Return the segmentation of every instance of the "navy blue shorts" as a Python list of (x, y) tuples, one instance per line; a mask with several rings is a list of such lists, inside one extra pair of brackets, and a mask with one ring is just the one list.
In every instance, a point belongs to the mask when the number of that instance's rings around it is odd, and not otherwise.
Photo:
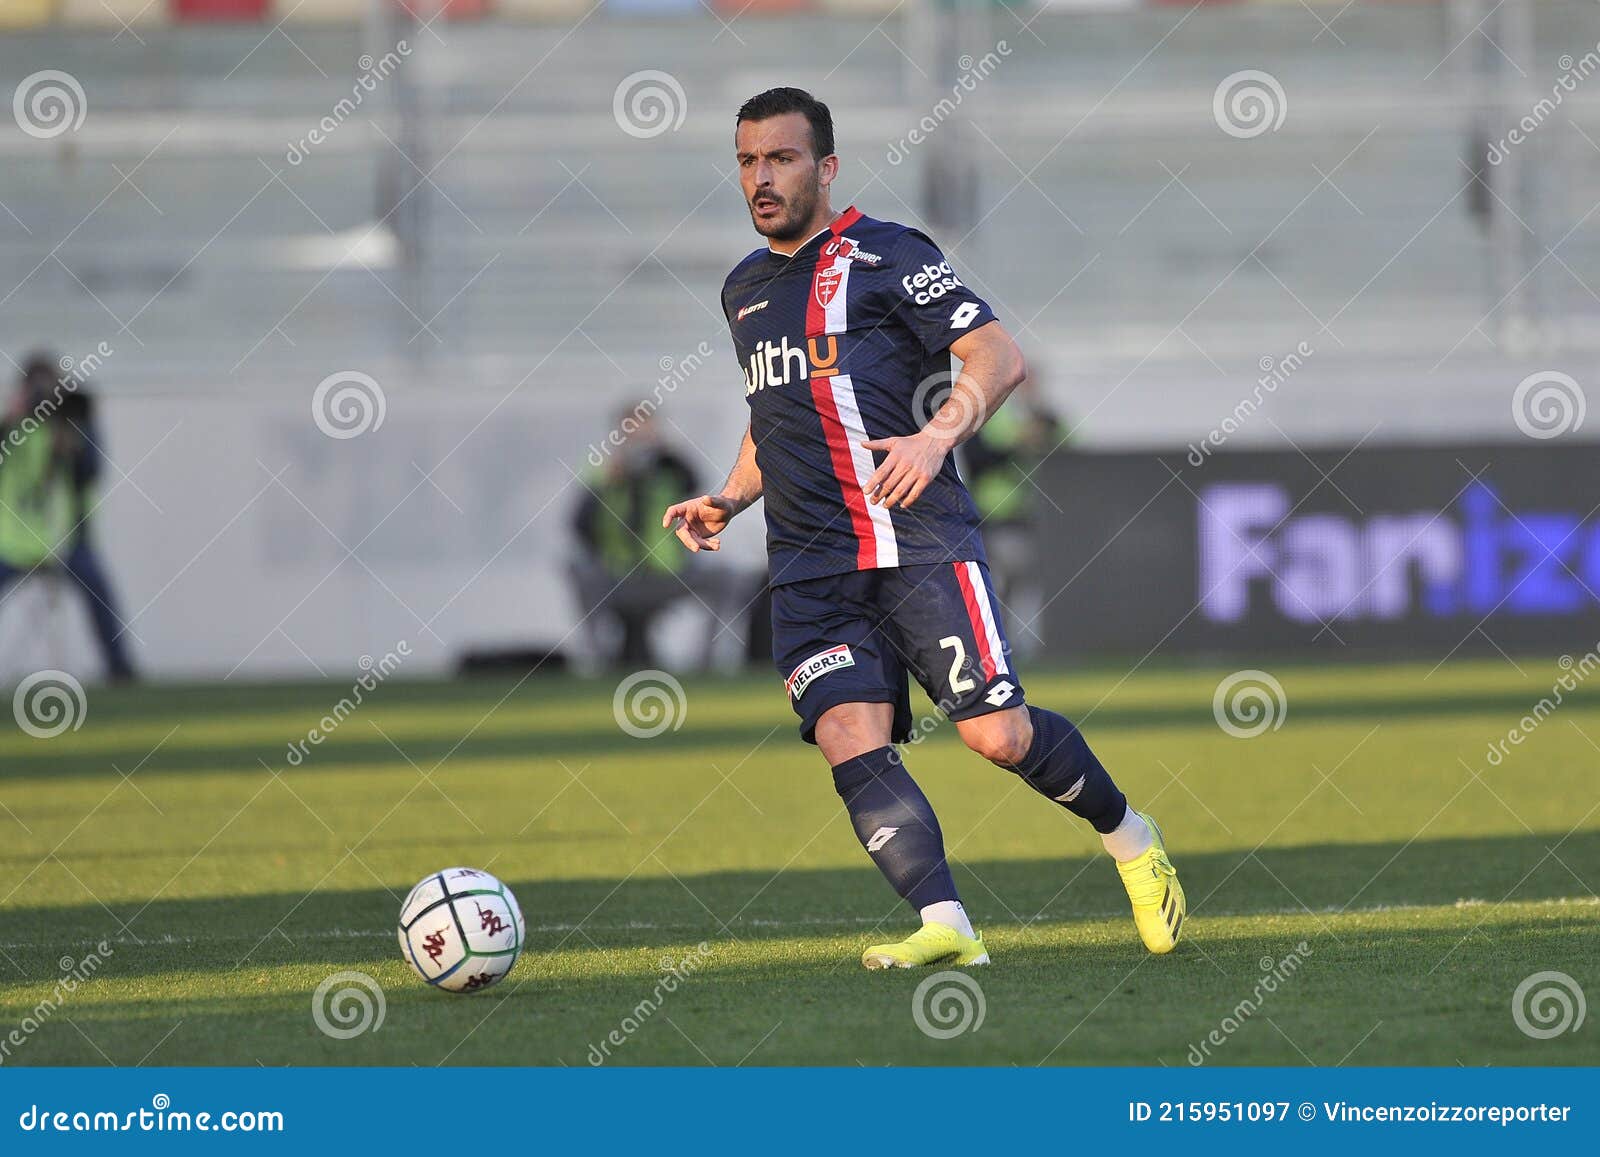
[(816, 723), (827, 709), (844, 703), (881, 702), (895, 705), (893, 742), (907, 742), (913, 727), (908, 678), (915, 678), (937, 707), (951, 720), (972, 718), (1024, 703), (1023, 690), (1009, 664), (1009, 652), (986, 564), (979, 562), (956, 562), (864, 570), (779, 585), (772, 592), (773, 656), (806, 741), (814, 744)]

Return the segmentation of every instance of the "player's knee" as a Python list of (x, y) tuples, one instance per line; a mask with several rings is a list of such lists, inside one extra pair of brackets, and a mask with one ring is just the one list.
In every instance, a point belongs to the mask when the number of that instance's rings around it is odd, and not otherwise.
[(818, 747), (830, 765), (836, 766), (848, 760), (890, 744), (893, 718), (893, 705), (874, 703), (854, 703), (835, 706), (824, 713), (817, 722), (815, 736)]
[(963, 722), (960, 726), (962, 738), (970, 749), (987, 760), (1004, 767), (1013, 767), (1023, 762), (1031, 749), (1033, 738), (1031, 720), (1025, 710), (1009, 710)]

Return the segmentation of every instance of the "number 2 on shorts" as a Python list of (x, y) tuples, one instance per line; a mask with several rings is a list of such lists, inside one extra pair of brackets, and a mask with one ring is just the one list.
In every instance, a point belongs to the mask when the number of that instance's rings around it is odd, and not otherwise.
[(977, 685), (973, 679), (962, 675), (961, 671), (968, 661), (963, 640), (958, 636), (953, 635), (940, 639), (939, 644), (942, 649), (953, 650), (953, 657), (950, 668), (948, 681), (951, 692), (957, 695), (963, 694), (974, 689)]

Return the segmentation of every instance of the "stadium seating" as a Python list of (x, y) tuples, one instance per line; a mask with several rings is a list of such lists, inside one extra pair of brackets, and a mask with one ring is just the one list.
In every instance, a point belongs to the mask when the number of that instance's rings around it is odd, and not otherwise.
[[(52, 24), (94, 27), (132, 25), (143, 27), (172, 23), (217, 23), (262, 22), (289, 25), (359, 22), (372, 10), (373, 0), (103, 0), (0, 0), (0, 28), (35, 28)], [(447, 5), (445, 20), (479, 19), (490, 15), (507, 21), (556, 22), (572, 19), (595, 7), (591, 0), (387, 0), (427, 16), (442, 2)], [(814, 11), (881, 17), (901, 7), (897, 0), (711, 0), (709, 8), (725, 19), (740, 19)], [(608, 15), (701, 18), (707, 10), (698, 0), (600, 0)], [(1071, 11), (1099, 12), (1176, 4), (1188, 7), (1192, 0), (1034, 0), (1019, 4), (993, 0), (994, 5), (1018, 12), (1038, 7)], [(1277, 4), (1283, 0), (1215, 0), (1217, 5)], [(1343, 0), (1310, 0), (1313, 5), (1340, 8)], [(1408, 0), (1417, 4), (1434, 4), (1440, 0)]]
[(9, 29), (21, 29), (43, 25), (55, 19), (58, 5), (57, 0), (0, 0), (0, 28)]

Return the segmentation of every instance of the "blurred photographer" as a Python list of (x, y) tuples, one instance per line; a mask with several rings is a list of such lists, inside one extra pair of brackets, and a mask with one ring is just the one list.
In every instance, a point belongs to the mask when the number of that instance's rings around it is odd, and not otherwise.
[(89, 539), (92, 491), (102, 465), (91, 396), (76, 382), (57, 380), (57, 358), (40, 352), (26, 360), (14, 397), (0, 413), (0, 601), (13, 582), (41, 569), (55, 569), (69, 576), (86, 598), (96, 636), (110, 677), (121, 682), (136, 675), (121, 636), (122, 624), (107, 575)]
[[(673, 533), (662, 528), (659, 511), (678, 495), (695, 491), (699, 485), (691, 465), (663, 440), (650, 412), (643, 405), (626, 407), (618, 415), (618, 429), (627, 433), (610, 444), (603, 461), (584, 479), (585, 490), (574, 512), (572, 527), (579, 549), (569, 568), (591, 661), (617, 669), (635, 670), (660, 666), (651, 637), (658, 618), (675, 604), (689, 600), (706, 613), (698, 660), (702, 667), (713, 666), (724, 624), (738, 617), (751, 585), (743, 575), (707, 568), (680, 548)], [(729, 641), (737, 648), (738, 636)]]

